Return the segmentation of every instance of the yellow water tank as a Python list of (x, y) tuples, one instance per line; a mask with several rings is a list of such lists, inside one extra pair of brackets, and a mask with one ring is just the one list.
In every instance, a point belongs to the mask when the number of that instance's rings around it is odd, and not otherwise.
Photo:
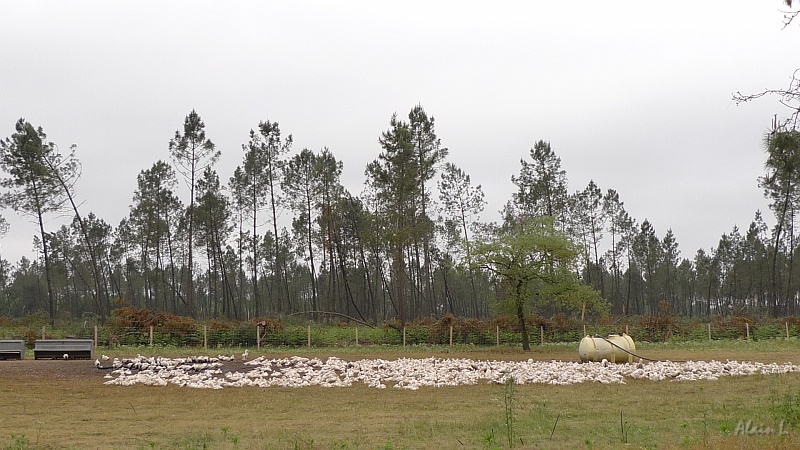
[(599, 362), (605, 359), (610, 362), (619, 363), (628, 363), (634, 361), (634, 356), (630, 353), (635, 353), (635, 346), (632, 338), (628, 335), (623, 333), (622, 336), (613, 334), (605, 338), (598, 336), (591, 337), (587, 335), (581, 341), (579, 347), (579, 355), (582, 362), (592, 361)]

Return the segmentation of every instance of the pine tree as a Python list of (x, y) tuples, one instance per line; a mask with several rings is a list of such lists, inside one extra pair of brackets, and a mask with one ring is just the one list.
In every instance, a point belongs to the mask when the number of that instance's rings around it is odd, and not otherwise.
[(207, 167), (214, 166), (220, 155), (220, 151), (215, 149), (213, 142), (205, 137), (205, 125), (196, 111), (192, 110), (186, 117), (183, 126), (183, 134), (178, 129), (169, 144), (170, 153), (178, 171), (183, 175), (190, 192), (190, 199), (187, 213), (188, 239), (188, 259), (187, 268), (188, 274), (186, 294), (186, 306), (189, 313), (192, 317), (197, 317), (194, 288), (193, 256), (194, 238), (194, 219), (196, 200), (195, 196), (198, 178)]
[(46, 214), (62, 209), (67, 199), (63, 190), (48, 161), (56, 161), (61, 159), (56, 146), (52, 143), (46, 141), (46, 135), (41, 127), (35, 128), (21, 117), (16, 124), (16, 133), (0, 142), (0, 167), (9, 175), (0, 181), (0, 186), (6, 189), (0, 200), (3, 205), (23, 214), (33, 216), (38, 224), (46, 275), (48, 298), (48, 310), (51, 323), (55, 322), (56, 302), (54, 293), (47, 234), (44, 227), (44, 218)]

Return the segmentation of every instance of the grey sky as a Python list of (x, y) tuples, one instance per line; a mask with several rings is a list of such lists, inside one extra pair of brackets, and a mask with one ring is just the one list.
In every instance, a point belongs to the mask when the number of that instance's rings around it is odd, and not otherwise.
[[(241, 145), (260, 120), (279, 121), (283, 132), (295, 136), (294, 150), (329, 148), (344, 164), (343, 182), (354, 195), (362, 192), (365, 165), (379, 154), (378, 138), (394, 112), (404, 117), (416, 103), (436, 118), (436, 131), (454, 161), (482, 185), (489, 202), (484, 220), (494, 220), (514, 189), (509, 177), (519, 172), (519, 162), (539, 138), (550, 141), (568, 175), (571, 191), (583, 189), (591, 178), (603, 189), (616, 189), (630, 214), (639, 222), (649, 218), (660, 237), (671, 227), (684, 257), (692, 259), (697, 248), (711, 249), (735, 225), (746, 229), (758, 209), (771, 225), (774, 221), (755, 179), (763, 173), (762, 137), (774, 114), (786, 114), (774, 98), (737, 106), (730, 100), (732, 91), (755, 92), (768, 87), (786, 87), (799, 62), (790, 56), (800, 28), (782, 29), (782, 1), (688, 1), (654, 2), (609, 0), (585, 2), (330, 2), (152, 2), (3, 2), (0, 6), (0, 138), (9, 137), (19, 116), (42, 128), (64, 152), (75, 142), (84, 172), (77, 189), (84, 215), (92, 211), (114, 227), (127, 214), (139, 173), (160, 159), (169, 160), (168, 143), (190, 110), (196, 109), (205, 122), (207, 135), (223, 153), (217, 171), (225, 182), (242, 159)], [(30, 253), (35, 227), (7, 210), (2, 212), (13, 227), (2, 243), (3, 256), (12, 261)], [(64, 219), (53, 218), (46, 226), (54, 231)]]

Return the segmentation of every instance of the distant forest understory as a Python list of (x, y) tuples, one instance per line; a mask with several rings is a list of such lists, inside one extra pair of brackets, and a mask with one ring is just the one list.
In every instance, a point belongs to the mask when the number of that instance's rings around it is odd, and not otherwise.
[[(328, 150), (293, 149), (293, 136), (283, 134), (277, 122), (261, 121), (242, 145), (241, 163), (232, 174), (219, 174), (213, 169), (220, 155), (198, 114), (192, 110), (171, 140), (165, 139), (164, 158), (139, 173), (128, 216), (114, 227), (82, 207), (74, 190), (81, 173), (75, 145), (64, 155), (42, 130), (20, 118), (12, 135), (0, 142), (0, 201), (6, 209), (31, 217), (37, 259), (0, 260), (0, 316), (19, 317), (38, 313), (54, 319), (96, 317), (103, 323), (119, 307), (146, 308), (199, 319), (221, 318), (243, 321), (316, 311), (340, 314), (371, 325), (389, 321), (402, 325), (419, 319), (515, 317), (522, 329), (531, 316), (589, 319), (607, 315), (734, 316), (797, 316), (800, 275), (795, 259), (795, 213), (800, 206), (800, 132), (775, 130), (765, 141), (765, 174), (759, 181), (777, 221), (770, 230), (757, 210), (749, 227), (722, 234), (717, 247), (683, 258), (671, 229), (659, 237), (652, 223), (632, 218), (615, 189), (602, 190), (593, 182), (570, 194), (560, 159), (547, 141), (537, 141), (511, 178), (516, 190), (504, 206), (500, 224), (480, 221), (486, 204), (481, 186), (447, 158), (448, 152), (436, 134), (434, 119), (418, 104), (404, 120), (393, 114), (387, 129), (379, 134), (379, 154), (365, 166), (364, 190), (356, 196), (341, 185), (342, 163)], [(66, 214), (75, 218), (69, 225), (47, 230), (47, 218)], [(178, 183), (185, 183), (190, 194), (183, 199), (177, 194)], [(0, 217), (0, 233), (9, 227)]]

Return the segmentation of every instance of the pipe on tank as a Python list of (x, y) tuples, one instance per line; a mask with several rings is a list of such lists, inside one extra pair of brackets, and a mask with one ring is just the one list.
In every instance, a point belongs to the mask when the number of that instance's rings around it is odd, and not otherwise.
[(632, 338), (628, 335), (624, 333), (620, 336), (615, 334), (610, 335), (606, 338), (598, 336), (585, 336), (581, 341), (579, 347), (579, 355), (582, 362), (586, 362), (590, 361), (599, 362), (604, 359), (610, 362), (617, 363), (630, 363), (635, 362), (631, 353), (635, 353), (635, 345)]

